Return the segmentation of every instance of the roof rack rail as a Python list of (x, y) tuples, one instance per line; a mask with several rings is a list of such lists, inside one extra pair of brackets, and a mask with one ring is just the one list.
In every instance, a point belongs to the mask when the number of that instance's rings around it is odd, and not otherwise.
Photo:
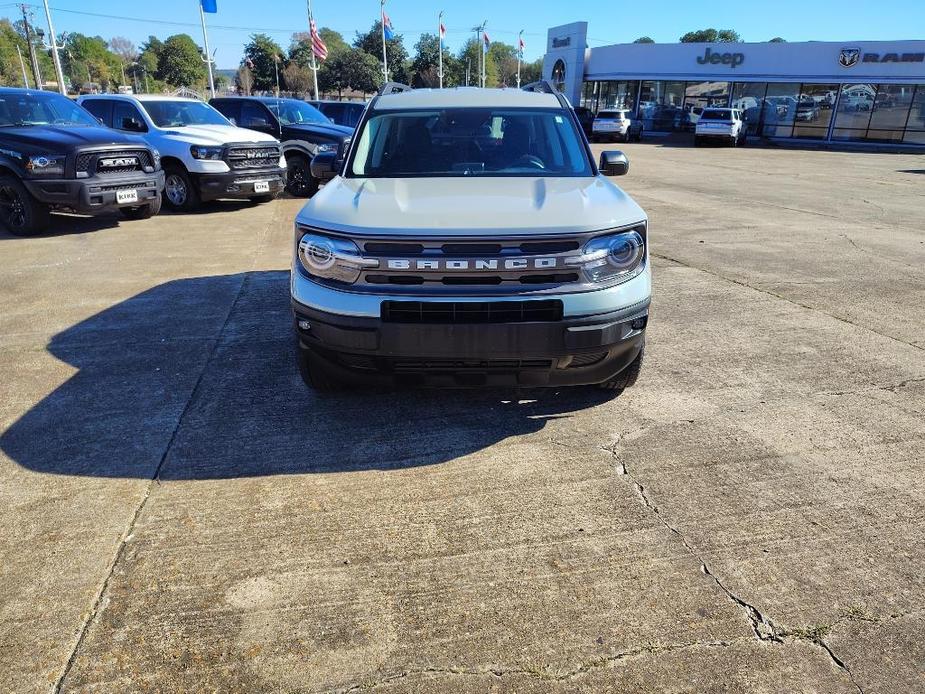
[(381, 96), (404, 92), (412, 90), (412, 87), (398, 82), (385, 82), (378, 92), (378, 95)]
[(526, 91), (540, 93), (556, 94), (560, 93), (551, 80), (542, 79), (523, 86), (521, 90)]

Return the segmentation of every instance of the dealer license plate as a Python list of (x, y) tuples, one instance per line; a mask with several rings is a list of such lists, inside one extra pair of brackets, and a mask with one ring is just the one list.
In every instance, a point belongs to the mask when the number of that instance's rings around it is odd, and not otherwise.
[(258, 193), (265, 192), (269, 192), (269, 181), (258, 181), (254, 183), (254, 192)]
[(118, 204), (133, 203), (138, 201), (138, 191), (133, 189), (134, 190), (116, 190), (116, 200)]

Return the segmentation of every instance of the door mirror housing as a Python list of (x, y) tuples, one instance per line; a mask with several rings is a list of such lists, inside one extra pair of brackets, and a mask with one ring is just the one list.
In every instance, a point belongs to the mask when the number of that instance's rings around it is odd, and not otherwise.
[(337, 173), (335, 164), (337, 156), (336, 152), (322, 152), (315, 155), (312, 160), (310, 168), (312, 177), (320, 181), (325, 182), (335, 177)]
[(599, 168), (602, 173), (607, 176), (619, 176), (626, 175), (629, 170), (629, 162), (627, 156), (621, 151), (605, 151), (601, 153)]

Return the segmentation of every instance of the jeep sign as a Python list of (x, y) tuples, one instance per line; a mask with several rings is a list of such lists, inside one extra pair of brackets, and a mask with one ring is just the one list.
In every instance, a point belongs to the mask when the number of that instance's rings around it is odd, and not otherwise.
[(697, 58), (697, 63), (702, 65), (711, 64), (719, 64), (728, 65), (733, 69), (745, 62), (745, 54), (740, 52), (732, 53), (728, 52), (724, 53), (713, 52), (708, 46), (703, 56)]

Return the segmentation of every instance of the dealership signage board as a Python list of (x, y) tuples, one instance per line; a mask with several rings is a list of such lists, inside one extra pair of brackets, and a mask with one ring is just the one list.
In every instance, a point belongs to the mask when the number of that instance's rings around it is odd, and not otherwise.
[(840, 81), (915, 83), (925, 82), (925, 41), (837, 42), (704, 44), (620, 44), (589, 49), (584, 55), (584, 80), (631, 79), (693, 80), (719, 78), (746, 81), (842, 82)]

